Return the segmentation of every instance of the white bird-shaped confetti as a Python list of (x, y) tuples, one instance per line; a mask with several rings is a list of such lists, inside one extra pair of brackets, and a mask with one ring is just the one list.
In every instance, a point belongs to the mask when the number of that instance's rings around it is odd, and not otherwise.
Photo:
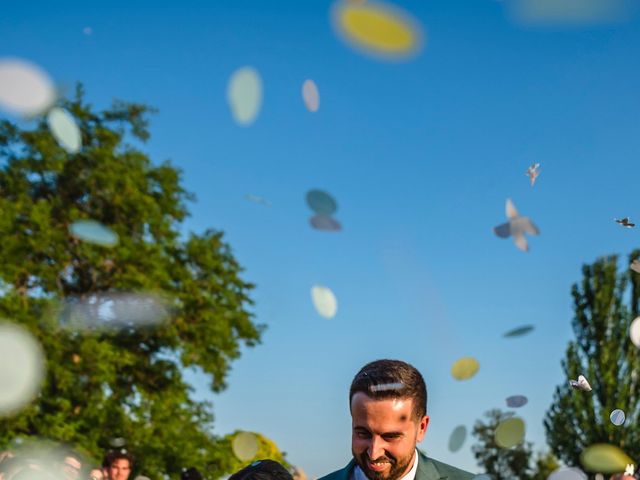
[(527, 170), (526, 175), (529, 177), (532, 188), (533, 187), (537, 178), (540, 174), (539, 167), (540, 167), (540, 163), (533, 163)]
[(506, 238), (512, 236), (517, 247), (521, 250), (527, 252), (528, 250), (528, 245), (525, 233), (532, 235), (539, 235), (540, 232), (538, 228), (528, 217), (520, 216), (510, 198), (506, 200), (506, 214), (508, 221), (505, 223), (494, 227), (494, 233), (501, 238)]
[(630, 264), (630, 269), (635, 272), (638, 273), (640, 273), (640, 260), (636, 259)]
[(592, 388), (587, 380), (583, 375), (579, 375), (578, 380), (570, 380), (570, 385), (575, 389), (586, 391), (588, 392), (592, 390)]
[(627, 464), (625, 470), (624, 475), (630, 476), (634, 476), (635, 471), (635, 467), (634, 464)]

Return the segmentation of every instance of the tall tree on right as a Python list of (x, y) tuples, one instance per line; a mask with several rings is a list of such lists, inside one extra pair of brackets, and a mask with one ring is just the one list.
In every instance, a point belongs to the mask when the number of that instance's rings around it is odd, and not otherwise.
[[(638, 423), (640, 412), (640, 381), (637, 369), (640, 367), (638, 350), (629, 339), (629, 327), (634, 318), (638, 317), (640, 293), (640, 274), (630, 271), (626, 264), (619, 272), (617, 256), (602, 257), (590, 265), (583, 265), (581, 282), (573, 285), (572, 294), (575, 314), (572, 323), (575, 339), (569, 342), (562, 365), (567, 379), (555, 390), (553, 402), (544, 421), (548, 444), (556, 456), (568, 466), (580, 466), (580, 454), (587, 447), (596, 443), (609, 443), (620, 447), (631, 457), (640, 462), (640, 427)], [(575, 379), (580, 375), (584, 375), (590, 383), (592, 391), (573, 390), (568, 380)], [(614, 426), (609, 417), (613, 409), (622, 409), (626, 414), (626, 422), (621, 426)], [(635, 250), (630, 256), (630, 262), (639, 257), (640, 251)]]

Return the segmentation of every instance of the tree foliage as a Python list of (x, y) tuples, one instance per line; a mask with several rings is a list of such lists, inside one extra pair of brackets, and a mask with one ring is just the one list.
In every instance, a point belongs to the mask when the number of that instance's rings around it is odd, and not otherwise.
[[(255, 346), (260, 340), (262, 327), (252, 321), (250, 293), (252, 286), (241, 278), (241, 268), (219, 230), (183, 236), (180, 226), (188, 214), (187, 203), (193, 198), (181, 186), (181, 172), (167, 161), (155, 166), (139, 146), (149, 138), (148, 117), (152, 110), (143, 105), (119, 102), (101, 113), (84, 102), (80, 86), (73, 100), (60, 102), (74, 117), (81, 130), (83, 147), (78, 154), (68, 154), (56, 143), (42, 118), (31, 131), (4, 120), (0, 122), (0, 230), (4, 236), (0, 246), (0, 316), (28, 327), (42, 343), (47, 357), (47, 374), (40, 396), (18, 414), (0, 419), (0, 443), (6, 444), (18, 436), (42, 436), (78, 445), (99, 459), (113, 437), (124, 437), (138, 460), (138, 470), (155, 479), (164, 474), (177, 475), (182, 467), (193, 465), (214, 475), (222, 474), (231, 452), (211, 432), (213, 417), (210, 403), (193, 401), (183, 375), (184, 368), (196, 367), (209, 376), (213, 392), (223, 390), (231, 362), (239, 357), (242, 346)], [(88, 297), (97, 292), (159, 292), (170, 300), (171, 320), (155, 328), (86, 332), (71, 332), (60, 327), (50, 307), (63, 299)], [(112, 249), (79, 241), (69, 234), (69, 225), (80, 218), (99, 221), (119, 234), (120, 243)]]
[(533, 474), (531, 467), (532, 447), (528, 441), (508, 449), (498, 446), (495, 440), (495, 431), (499, 424), (505, 420), (514, 416), (514, 412), (505, 412), (498, 409), (493, 409), (485, 413), (486, 421), (478, 420), (474, 426), (472, 433), (477, 439), (477, 443), (473, 445), (472, 449), (478, 465), (494, 480), (511, 480), (515, 478), (522, 480), (530, 480)]
[[(622, 272), (618, 271), (616, 255), (599, 259), (591, 265), (584, 265), (582, 269), (583, 279), (572, 287), (572, 294), (575, 314), (572, 323), (575, 339), (569, 342), (562, 365), (567, 380), (556, 388), (553, 404), (548, 411), (544, 422), (549, 445), (557, 457), (569, 466), (579, 466), (580, 453), (588, 446), (595, 443), (610, 443), (620, 447), (633, 458), (640, 458), (640, 430), (638, 426), (640, 393), (638, 380), (638, 349), (630, 342), (628, 334), (630, 323), (638, 314), (638, 300), (640, 296), (640, 276), (626, 268)], [(582, 374), (587, 378), (593, 388), (592, 392), (573, 390), (569, 385), (569, 379), (575, 379)], [(614, 426), (609, 419), (611, 411), (619, 407), (626, 412), (627, 420), (624, 426)], [(630, 260), (637, 258), (640, 252), (636, 251), (631, 255)]]

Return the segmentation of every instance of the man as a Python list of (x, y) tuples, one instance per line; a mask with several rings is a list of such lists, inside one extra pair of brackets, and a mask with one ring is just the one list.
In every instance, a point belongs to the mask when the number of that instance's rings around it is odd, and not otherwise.
[(366, 365), (357, 373), (352, 382), (349, 397), (352, 420), (352, 450), (353, 458), (347, 466), (324, 477), (320, 480), (391, 480), (467, 480), (473, 478), (472, 474), (432, 459), (416, 449), (416, 444), (423, 439), (428, 426), (426, 385), (422, 376), (414, 367), (404, 362), (395, 360), (377, 360)]
[(123, 449), (119, 451), (112, 451), (107, 454), (103, 462), (103, 470), (105, 471), (107, 480), (128, 480), (133, 464), (133, 457)]
[(267, 459), (256, 461), (230, 476), (228, 480), (293, 480), (291, 473), (276, 461)]

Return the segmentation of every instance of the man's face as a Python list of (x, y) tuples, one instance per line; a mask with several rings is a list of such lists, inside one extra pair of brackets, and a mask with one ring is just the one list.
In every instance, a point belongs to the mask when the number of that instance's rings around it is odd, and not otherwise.
[(113, 461), (113, 462), (109, 468), (109, 476), (110, 480), (127, 480), (130, 474), (131, 470), (129, 460), (121, 458)]
[(370, 480), (398, 480), (407, 473), (413, 465), (416, 444), (424, 438), (429, 420), (428, 416), (424, 416), (420, 419), (416, 419), (413, 412), (413, 399), (388, 399), (376, 400), (369, 397), (364, 393), (358, 392), (352, 398), (351, 404), (352, 426), (352, 454), (357, 463)]

